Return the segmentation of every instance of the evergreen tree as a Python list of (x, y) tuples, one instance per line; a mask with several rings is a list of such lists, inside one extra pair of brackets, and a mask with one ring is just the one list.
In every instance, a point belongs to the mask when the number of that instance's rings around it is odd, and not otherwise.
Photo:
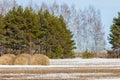
[(2, 43), (4, 40), (3, 41), (4, 37), (4, 30), (3, 32), (4, 24), (3, 17), (0, 13), (0, 44), (2, 44)]
[(73, 54), (72, 50), (76, 48), (74, 45), (75, 45), (74, 40), (72, 40), (72, 38), (73, 36), (71, 31), (67, 29), (65, 21), (62, 15), (61, 14), (59, 18), (60, 22), (61, 26), (60, 25), (61, 29), (59, 30), (61, 30), (60, 34), (62, 37), (62, 41), (59, 41), (63, 43), (61, 45), (63, 49), (63, 56), (66, 57), (70, 57), (71, 56), (72, 58)]
[(5, 37), (4, 36), (4, 32), (3, 27), (4, 29), (4, 22), (3, 17), (0, 13), (0, 56), (4, 51), (4, 41)]
[(48, 53), (47, 50), (48, 45), (47, 44), (47, 33), (48, 31), (47, 30), (48, 26), (47, 28), (48, 24), (47, 19), (46, 19), (42, 10), (42, 8), (38, 13), (40, 25), (41, 27), (40, 26), (40, 31), (43, 33), (37, 37), (40, 38), (41, 38), (41, 44), (40, 42), (42, 53)]
[(39, 11), (39, 14), (41, 26), (41, 30), (43, 33), (41, 38), (42, 42), (41, 45), (42, 43), (42, 49), (43, 53), (44, 53), (49, 56), (53, 58), (59, 58), (63, 57), (64, 59), (64, 57), (73, 56), (72, 51), (74, 44), (73, 40), (71, 40), (72, 36), (70, 31), (68, 30), (67, 30), (65, 21), (64, 20), (62, 16), (60, 16), (60, 18), (54, 16), (54, 14), (51, 15), (48, 10), (42, 11), (43, 10)]
[(5, 38), (6, 44), (5, 42), (6, 48), (7, 48), (11, 51), (21, 50), (24, 46), (23, 46), (25, 41), (24, 34), (23, 35), (23, 30), (22, 30), (24, 26), (24, 18), (22, 17), (23, 15), (23, 8), (21, 7), (16, 8), (14, 7), (13, 9), (6, 14), (5, 19), (5, 29), (4, 27), (5, 34)]
[(109, 41), (111, 45), (112, 43), (112, 47), (113, 49), (120, 48), (120, 13), (118, 13), (118, 17), (116, 18), (114, 18), (113, 22), (114, 21), (112, 26), (111, 27), (111, 31), (110, 29), (111, 33), (110, 35), (109, 33), (110, 39), (109, 37), (110, 41)]
[(24, 36), (26, 39), (28, 44), (27, 45), (29, 49), (29, 52), (32, 53), (31, 51), (35, 49), (36, 44), (40, 41), (38, 37), (37, 39), (38, 35), (40, 35), (40, 29), (39, 31), (40, 27), (39, 18), (37, 14), (31, 9), (33, 8), (26, 8), (24, 12), (24, 16), (25, 22), (26, 26), (25, 24), (24, 30), (25, 36)]
[(20, 5), (18, 8), (14, 7), (11, 11), (9, 11), (5, 17), (5, 28), (6, 44), (5, 43), (6, 47), (7, 48), (13, 51), (19, 50), (22, 51), (26, 51), (30, 53), (33, 53), (30, 51), (35, 50), (35, 44), (37, 43), (38, 39), (35, 38), (37, 38), (36, 35), (41, 35), (39, 34), (40, 32), (39, 28), (40, 28), (38, 15), (31, 9), (33, 8), (26, 8), (24, 11), (23, 9)]

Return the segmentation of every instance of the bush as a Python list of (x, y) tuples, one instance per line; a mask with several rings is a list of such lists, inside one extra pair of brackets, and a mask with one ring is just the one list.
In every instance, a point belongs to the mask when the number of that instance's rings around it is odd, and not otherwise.
[(86, 51), (82, 53), (82, 58), (93, 58), (94, 57), (94, 53)]
[(81, 52), (77, 52), (76, 54), (75, 52), (75, 57), (82, 57), (82, 53)]
[(63, 54), (63, 58), (75, 58), (75, 53), (74, 52), (70, 52), (67, 54)]
[(50, 63), (49, 58), (46, 56), (42, 54), (35, 54), (31, 57), (30, 62), (30, 64), (33, 65), (49, 65)]
[(120, 52), (116, 50), (108, 50), (107, 53), (108, 53), (108, 57), (111, 58), (120, 58)]
[(15, 58), (15, 55), (13, 54), (4, 54), (4, 55), (0, 57), (0, 65), (13, 65), (13, 62)]
[(95, 57), (100, 58), (108, 58), (108, 54), (106, 53), (97, 53)]
[(14, 61), (14, 65), (29, 65), (30, 64), (30, 60), (31, 56), (30, 54), (23, 53), (25, 54), (21, 54), (16, 57)]

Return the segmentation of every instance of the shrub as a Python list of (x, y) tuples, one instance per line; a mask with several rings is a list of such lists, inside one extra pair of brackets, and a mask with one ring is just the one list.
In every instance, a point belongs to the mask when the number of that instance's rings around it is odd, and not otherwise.
[(0, 65), (12, 65), (15, 58), (15, 55), (13, 54), (4, 54), (4, 55), (0, 57)]
[(77, 52), (76, 54), (75, 52), (75, 57), (82, 57), (82, 53), (81, 52)]
[(120, 58), (120, 52), (116, 50), (108, 50), (107, 53), (108, 53), (108, 57), (111, 58)]
[(16, 57), (14, 61), (14, 65), (29, 65), (30, 64), (30, 60), (31, 56), (30, 54), (23, 53), (25, 54), (21, 54)]
[(31, 57), (30, 62), (30, 64), (33, 65), (49, 65), (50, 63), (49, 58), (46, 56), (42, 54), (35, 54)]
[(82, 53), (82, 58), (93, 58), (94, 57), (94, 53), (86, 51)]
[(95, 57), (100, 58), (108, 58), (108, 54), (106, 53), (97, 53)]
[[(67, 54), (63, 54), (63, 58), (75, 58), (75, 53), (74, 52), (70, 52)], [(62, 56), (61, 57), (62, 59)]]

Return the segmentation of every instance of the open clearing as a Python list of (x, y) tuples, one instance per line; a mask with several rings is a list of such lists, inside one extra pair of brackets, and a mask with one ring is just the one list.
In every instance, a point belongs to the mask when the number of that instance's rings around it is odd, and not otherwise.
[(120, 80), (120, 59), (94, 59), (87, 59), (75, 58), (73, 59), (52, 59), (50, 60), (51, 64), (50, 66), (29, 66), (27, 65), (23, 66), (17, 65), (13, 66), (5, 65), (6, 66), (0, 65), (0, 80)]

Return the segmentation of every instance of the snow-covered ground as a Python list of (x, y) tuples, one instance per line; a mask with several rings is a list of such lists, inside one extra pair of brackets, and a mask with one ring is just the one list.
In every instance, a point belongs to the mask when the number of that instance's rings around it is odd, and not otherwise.
[(94, 67), (92, 66), (99, 67), (103, 67), (101, 66), (106, 67), (111, 66), (115, 67), (114, 66), (118, 67), (116, 66), (120, 67), (120, 59), (113, 59), (99, 58), (86, 59), (78, 58), (75, 58), (71, 59), (51, 59), (50, 62), (51, 60), (51, 65), (54, 66), (55, 65), (60, 66), (58, 65), (63, 66), (61, 65), (70, 67), (73, 66), (77, 67), (82, 66), (80, 67), (84, 66), (82, 67), (89, 67), (87, 66), (91, 67), (89, 66)]
[[(71, 79), (76, 80), (120, 80), (120, 59), (106, 59), (100, 58), (84, 59), (78, 58), (75, 58), (71, 59), (50, 59), (50, 62), (51, 64), (47, 66), (33, 65), (35, 66), (29, 65), (20, 66), (22, 65), (0, 65), (0, 80), (1, 80), (1, 76), (4, 80), (15, 80), (20, 78), (21, 79), (32, 79), (30, 80), (37, 79), (41, 80), (48, 79), (56, 79), (60, 80), (64, 79), (67, 80)], [(34, 73), (30, 72), (32, 69), (34, 72)], [(29, 72), (27, 72), (23, 71), (25, 70)], [(13, 68), (13, 72), (11, 71)], [(35, 73), (35, 71), (39, 71), (37, 72)], [(49, 70), (48, 71), (48, 72), (45, 71)], [(19, 72), (17, 72), (17, 71), (21, 71)], [(42, 70), (43, 72), (40, 71)], [(7, 71), (8, 69), (8, 73)], [(16, 72), (15, 74), (15, 70)], [(4, 75), (4, 79), (3, 77)], [(8, 77), (5, 77), (6, 76)], [(19, 77), (20, 76), (22, 77)]]
[[(95, 80), (120, 80), (120, 78), (104, 78), (102, 79), (94, 79)], [(92, 79), (92, 80), (93, 80), (93, 79)]]
[[(97, 76), (97, 75), (102, 75), (102, 76), (105, 76), (105, 75), (110, 75), (111, 73), (50, 73), (50, 74), (19, 74), (17, 73), (17, 74), (13, 74), (12, 72), (11, 74), (0, 74), (0, 77), (2, 75), (2, 76), (10, 76), (11, 75), (13, 76), (14, 75), (14, 76), (18, 76), (21, 75), (21, 76), (26, 76), (21, 78), (26, 78), (26, 79), (34, 79), (34, 78), (37, 78), (38, 79), (38, 78), (42, 78), (42, 79), (45, 78), (46, 79), (46, 78), (49, 79), (50, 78), (50, 79), (61, 78), (61, 79), (67, 79), (67, 78), (69, 79), (69, 78), (73, 78), (74, 79), (76, 78), (79, 79), (79, 77), (76, 76)], [(27, 76), (27, 77), (26, 77)]]

